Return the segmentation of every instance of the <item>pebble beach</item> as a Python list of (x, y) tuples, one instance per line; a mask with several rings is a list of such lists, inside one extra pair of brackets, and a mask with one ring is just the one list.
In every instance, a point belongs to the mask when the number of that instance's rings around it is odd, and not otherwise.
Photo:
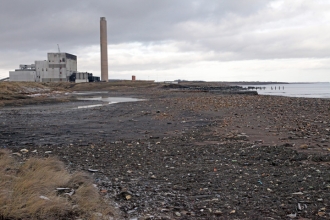
[[(19, 159), (23, 161), (31, 157), (45, 157), (54, 156), (63, 161), (71, 172), (84, 171), (92, 175), (101, 195), (119, 210), (123, 219), (330, 219), (330, 100), (318, 98), (298, 98), (249, 94), (217, 93), (194, 89), (187, 90), (165, 86), (154, 86), (149, 88), (126, 88), (110, 89), (102, 88), (102, 97), (133, 97), (141, 101), (119, 103), (106, 105), (100, 101), (77, 100), (77, 96), (72, 93), (66, 101), (51, 103), (38, 99), (37, 103), (29, 101), (29, 105), (16, 106), (11, 104), (0, 108), (0, 147), (8, 149)], [(95, 90), (83, 97), (101, 96)], [(100, 105), (92, 108), (77, 108), (85, 105)]]

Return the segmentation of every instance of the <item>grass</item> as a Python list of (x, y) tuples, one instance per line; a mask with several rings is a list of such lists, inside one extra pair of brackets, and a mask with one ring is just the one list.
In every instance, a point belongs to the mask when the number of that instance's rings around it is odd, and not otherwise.
[(49, 88), (46, 86), (40, 83), (30, 82), (0, 82), (0, 94), (16, 94), (18, 93), (23, 94), (27, 94), (32, 93), (49, 91)]
[[(92, 180), (87, 174), (81, 173), (70, 174), (65, 168), (63, 163), (53, 158), (40, 159), (36, 158), (31, 158), (23, 163), (19, 163), (18, 161), (11, 157), (10, 152), (1, 150), (0, 153), (0, 219), (75, 219), (78, 217), (84, 219), (97, 219), (108, 218), (114, 215), (114, 209), (105, 203), (100, 196), (97, 188), (92, 184)], [(64, 190), (57, 190), (57, 188), (69, 188)], [(73, 195), (67, 195), (74, 191)]]
[[(48, 93), (54, 91), (87, 91), (106, 90), (110, 90), (114, 89), (131, 87), (136, 88), (143, 88), (154, 87), (159, 85), (155, 83), (150, 81), (132, 81), (126, 80), (128, 81), (117, 81), (105, 83), (106, 82), (88, 83), (80, 83), (58, 82), (46, 82), (48, 83), (42, 82), (43, 83), (37, 82), (0, 82), (0, 101), (1, 97), (12, 97), (13, 100), (15, 95), (19, 95), (41, 93)], [(4, 98), (2, 99), (8, 99)]]

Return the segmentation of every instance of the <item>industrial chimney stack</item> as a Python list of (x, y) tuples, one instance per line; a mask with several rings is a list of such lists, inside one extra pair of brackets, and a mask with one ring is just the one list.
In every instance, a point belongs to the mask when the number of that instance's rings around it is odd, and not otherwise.
[(107, 40), (107, 24), (106, 19), (105, 17), (101, 17), (100, 20), (100, 39), (101, 57), (101, 80), (104, 81), (108, 82), (108, 63)]

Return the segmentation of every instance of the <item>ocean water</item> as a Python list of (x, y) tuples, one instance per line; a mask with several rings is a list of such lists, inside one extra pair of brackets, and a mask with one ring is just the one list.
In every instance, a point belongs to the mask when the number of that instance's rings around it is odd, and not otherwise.
[(258, 94), (263, 95), (271, 95), (280, 96), (295, 97), (316, 98), (325, 98), (329, 99), (330, 97), (330, 83), (293, 83), (291, 84), (280, 84), (258, 85), (247, 85), (242, 87), (247, 88), (248, 86), (261, 87), (265, 87), (265, 89), (258, 89)]

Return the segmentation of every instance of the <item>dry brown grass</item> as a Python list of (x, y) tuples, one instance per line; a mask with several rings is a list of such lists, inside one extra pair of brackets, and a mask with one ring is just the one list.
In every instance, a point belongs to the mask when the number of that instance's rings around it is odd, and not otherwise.
[[(4, 151), (0, 151), (0, 219), (73, 219), (79, 217), (85, 219), (97, 219), (108, 218), (114, 214), (114, 209), (105, 203), (101, 198), (96, 187), (93, 186), (91, 178), (87, 175), (83, 173), (69, 174), (65, 169), (63, 163), (53, 158), (42, 159), (32, 158), (22, 163), (20, 163), (12, 158), (8, 152)], [(58, 188), (70, 188), (69, 190), (60, 192), (56, 190)], [(74, 194), (70, 196), (64, 193), (74, 190)], [(101, 213), (103, 217), (96, 215), (94, 213)]]
[(30, 82), (0, 82), (0, 94), (29, 94), (35, 92), (42, 92), (49, 91), (49, 88), (46, 86), (40, 83)]
[(129, 89), (150, 88), (160, 85), (151, 81), (126, 81), (105, 82), (89, 83), (80, 83), (58, 82), (49, 82), (45, 83), (35, 82), (0, 82), (0, 106), (2, 101), (6, 101), (27, 99), (32, 98), (26, 95), (39, 93), (41, 94), (50, 93), (56, 91), (68, 92), (73, 91), (100, 91), (123, 90)]
[(124, 87), (139, 88), (154, 87), (158, 85), (158, 84), (151, 81), (132, 81), (126, 80), (128, 81), (101, 82), (93, 83), (80, 83), (58, 82), (50, 82), (46, 83), (30, 82), (0, 82), (0, 95), (8, 94), (6, 95), (21, 94), (46, 93), (53, 91), (80, 91), (85, 90), (83, 91), (96, 90), (110, 90), (116, 88)]
[[(48, 83), (28, 82), (0, 82), (0, 106), (7, 105), (14, 105), (31, 104), (41, 102), (47, 102), (47, 100), (53, 100), (48, 97), (52, 97), (52, 92), (56, 91), (56, 92), (60, 91), (61, 92), (70, 91), (70, 89), (74, 84), (66, 82), (52, 82)], [(31, 94), (43, 94), (35, 97), (30, 97)]]

